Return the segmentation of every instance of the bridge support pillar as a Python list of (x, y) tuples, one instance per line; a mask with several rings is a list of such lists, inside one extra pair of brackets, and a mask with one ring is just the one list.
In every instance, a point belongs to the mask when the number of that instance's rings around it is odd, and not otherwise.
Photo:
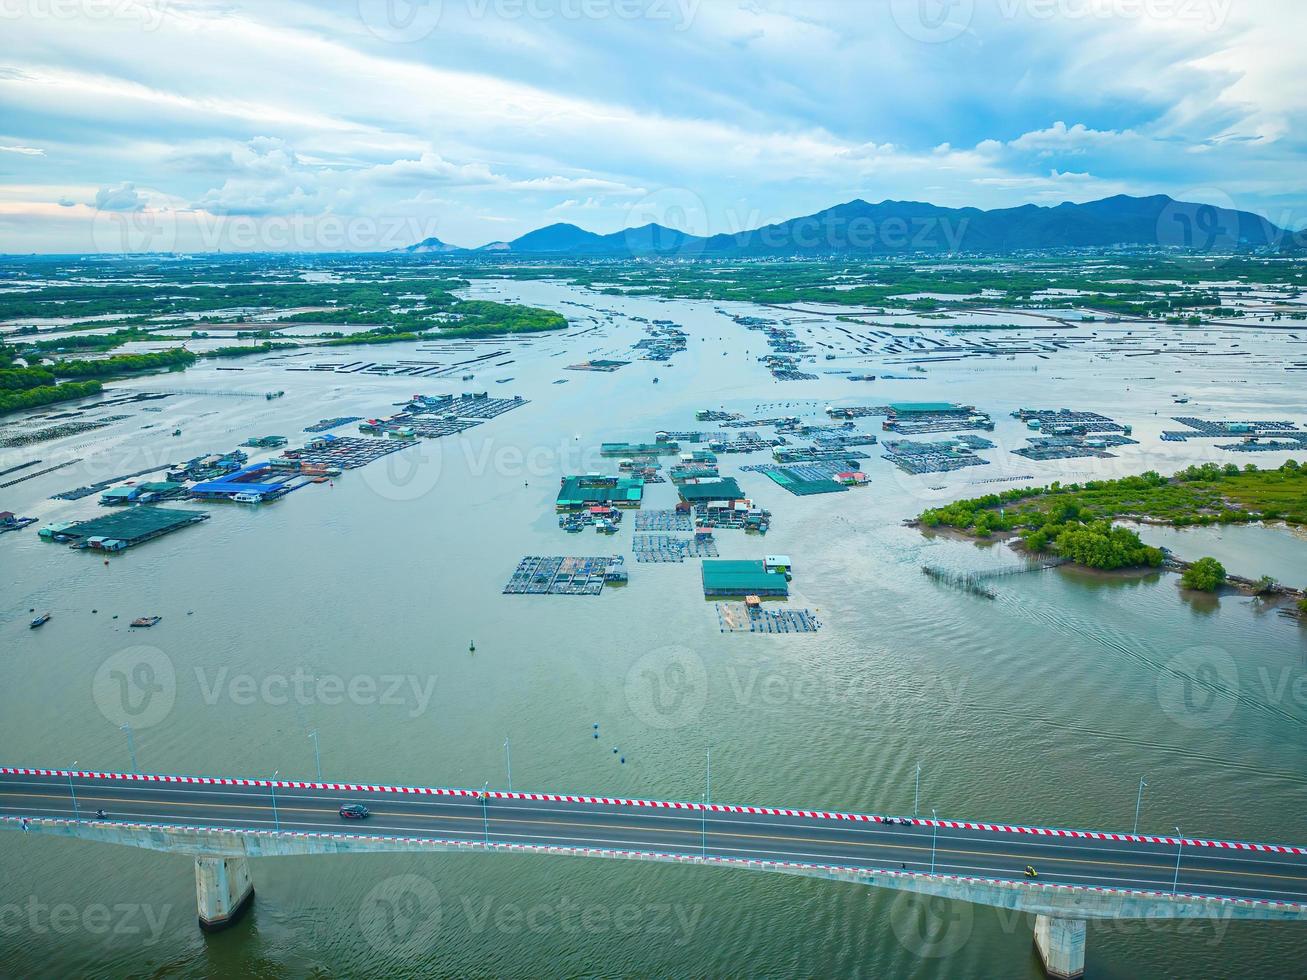
[(1041, 914), (1036, 916), (1034, 930), (1034, 940), (1048, 976), (1065, 980), (1082, 977), (1084, 973), (1086, 934), (1086, 920), (1057, 918)]
[(218, 931), (233, 925), (253, 902), (254, 890), (246, 859), (233, 857), (196, 857), (195, 862), (196, 890), (199, 927), (206, 932)]

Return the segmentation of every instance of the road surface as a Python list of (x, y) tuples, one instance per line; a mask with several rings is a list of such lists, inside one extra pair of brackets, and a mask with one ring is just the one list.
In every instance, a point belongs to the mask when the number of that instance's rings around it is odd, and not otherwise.
[[(1035, 867), (1040, 882), (1307, 903), (1307, 855), (1149, 842), (1089, 839), (940, 826), (923, 819), (906, 825), (751, 812), (709, 811), (511, 797), (506, 794), (414, 795), (349, 788), (279, 785), (274, 792), (268, 785), (212, 785), (74, 778), (0, 772), (0, 816), (92, 819), (101, 807), (109, 821), (283, 831), (350, 832), (447, 840), (650, 851), (665, 853), (1023, 880), (1026, 865)], [(373, 814), (367, 821), (344, 821), (337, 812), (342, 803), (364, 803)]]

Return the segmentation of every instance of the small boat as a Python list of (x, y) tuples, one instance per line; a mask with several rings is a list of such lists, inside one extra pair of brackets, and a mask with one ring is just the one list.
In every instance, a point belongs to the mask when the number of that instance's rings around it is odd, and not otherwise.
[(148, 616), (146, 617), (140, 617), (132, 621), (130, 626), (134, 628), (150, 628), (162, 621), (160, 616)]
[(33, 619), (30, 623), (30, 628), (34, 629), (40, 627), (50, 620), (51, 616), (51, 612), (46, 612)]
[(263, 498), (261, 494), (249, 492), (238, 492), (231, 497), (232, 501), (243, 503), (251, 503), (256, 504), (261, 503)]

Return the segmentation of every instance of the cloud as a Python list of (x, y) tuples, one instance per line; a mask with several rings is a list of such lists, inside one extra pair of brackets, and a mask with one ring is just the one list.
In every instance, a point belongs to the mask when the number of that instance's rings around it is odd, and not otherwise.
[(57, 201), (58, 206), (65, 208), (71, 208), (76, 206), (76, 202), (69, 198), (61, 196)]
[(146, 200), (136, 189), (133, 183), (122, 183), (114, 187), (106, 186), (100, 188), (95, 195), (94, 206), (98, 211), (131, 212), (144, 210), (147, 204)]
[(1028, 132), (1006, 144), (1016, 150), (1037, 152), (1047, 155), (1055, 153), (1083, 153), (1091, 149), (1101, 149), (1120, 142), (1139, 138), (1133, 130), (1096, 130), (1079, 123), (1069, 127), (1062, 121), (1057, 121), (1049, 128)]
[(45, 150), (40, 148), (18, 145), (0, 145), (0, 152), (29, 156), (45, 156)]
[[(7, 66), (0, 69), (0, 118), (4, 118), (0, 199), (18, 185), (13, 164), (42, 147), (41, 181), (28, 195), (62, 217), (38, 235), (0, 230), (0, 248), (70, 250), (62, 237), (80, 214), (50, 202), (95, 200), (100, 208), (193, 208), (256, 219), (313, 215), (439, 218), (442, 236), (472, 242), (537, 226), (549, 209), (584, 209), (606, 231), (620, 227), (635, 200), (674, 194), (701, 200), (710, 230), (729, 230), (810, 212), (853, 197), (931, 200), (944, 205), (1009, 206), (1058, 194), (1083, 199), (1102, 191), (1142, 193), (1215, 186), (1245, 208), (1307, 208), (1301, 177), (1307, 66), (1290, 40), (1307, 28), (1307, 4), (1174, 4), (1174, 9), (1221, 11), (1221, 22), (1093, 12), (1112, 4), (1041, 4), (1047, 15), (975, 3), (963, 35), (935, 44), (912, 38), (890, 9), (914, 4), (851, 4), (844, 0), (653, 3), (642, 17), (554, 15), (552, 5), (447, 4), (432, 35), (404, 45), (381, 42), (360, 18), (356, 1), (177, 0), (148, 30), (130, 17), (21, 18), (6, 22)], [(149, 192), (115, 183), (126, 173)]]

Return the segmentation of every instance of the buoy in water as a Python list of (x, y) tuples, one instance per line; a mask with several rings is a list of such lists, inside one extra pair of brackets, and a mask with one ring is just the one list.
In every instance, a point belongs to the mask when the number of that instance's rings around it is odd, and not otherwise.
[(469, 645), (469, 652), (475, 652), (476, 649), (474, 640)]

